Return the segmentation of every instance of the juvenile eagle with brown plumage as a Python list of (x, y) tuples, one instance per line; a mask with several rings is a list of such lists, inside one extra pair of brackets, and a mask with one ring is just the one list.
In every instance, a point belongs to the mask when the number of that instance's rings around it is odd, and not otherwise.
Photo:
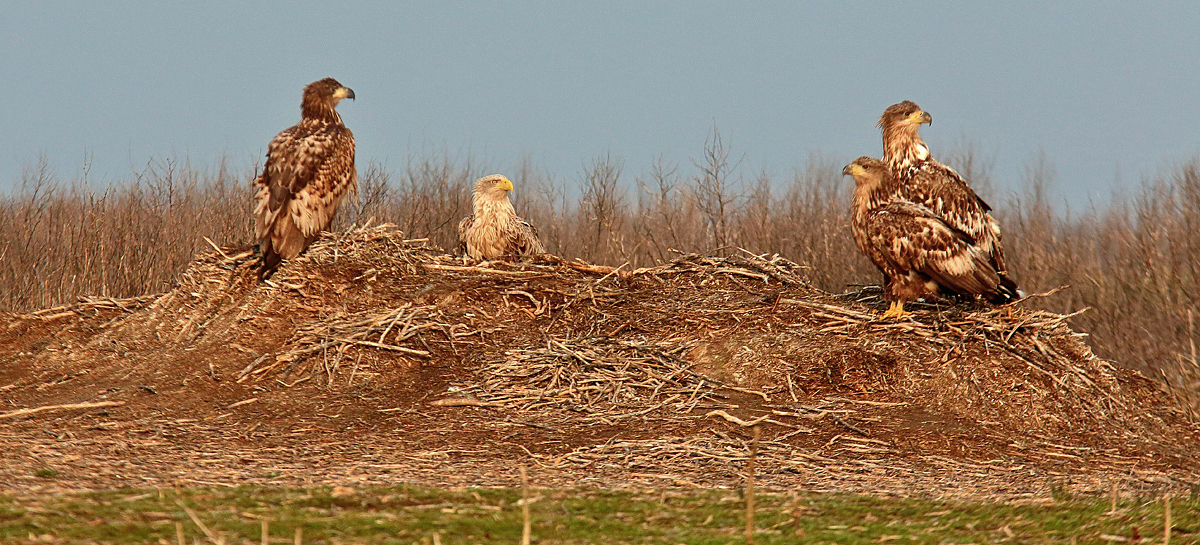
[(508, 195), (515, 189), (512, 182), (502, 175), (494, 174), (479, 179), (475, 185), (472, 198), (473, 213), (459, 223), (460, 248), (470, 257), (477, 260), (492, 259), (505, 255), (529, 255), (546, 253), (538, 238), (536, 228), (517, 215)]
[(851, 228), (857, 246), (884, 274), (884, 296), (891, 304), (883, 317), (899, 319), (906, 315), (902, 304), (932, 294), (981, 295), (993, 302), (1003, 302), (1003, 277), (992, 267), (992, 257), (967, 234), (951, 226), (947, 221), (925, 205), (893, 198), (896, 192), (894, 179), (886, 163), (870, 157), (860, 157), (844, 168), (843, 174), (852, 175), (856, 183), (851, 212)]
[[(980, 296), (993, 303), (1000, 304), (1018, 299), (1021, 295), (1005, 266), (1000, 226), (990, 213), (991, 207), (977, 195), (957, 172), (932, 158), (929, 148), (917, 133), (920, 125), (932, 122), (932, 116), (910, 101), (905, 101), (886, 108), (878, 123), (883, 135), (884, 158), (891, 180), (882, 184), (884, 191), (875, 197), (876, 203), (891, 202), (912, 204), (906, 209), (930, 218), (935, 218), (959, 240), (971, 247), (971, 259), (946, 261), (943, 266), (973, 267), (969, 269), (954, 269), (959, 274), (966, 274), (976, 280), (963, 284), (940, 284), (941, 290), (971, 296)], [(899, 317), (903, 315), (903, 302), (914, 299), (906, 295), (895, 298), (888, 314)], [(893, 244), (903, 246), (917, 239), (897, 240)], [(980, 258), (987, 270), (976, 270)]]
[(260, 282), (272, 275), (284, 259), (293, 259), (303, 252), (332, 221), (347, 191), (357, 194), (354, 138), (335, 108), (342, 98), (355, 98), (354, 92), (332, 78), (325, 78), (305, 86), (301, 103), (302, 121), (281, 132), (270, 142), (263, 172), (253, 183), (258, 189), (255, 199), (256, 236), (261, 252), (258, 275)]

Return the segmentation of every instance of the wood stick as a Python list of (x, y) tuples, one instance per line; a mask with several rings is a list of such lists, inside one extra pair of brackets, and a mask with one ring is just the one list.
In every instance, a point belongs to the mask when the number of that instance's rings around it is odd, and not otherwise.
[(358, 369), (359, 369), (359, 364), (361, 360), (362, 355), (361, 351), (357, 356), (355, 364), (349, 377), (347, 383), (347, 387), (351, 386)]
[(182, 508), (192, 521), (196, 524), (209, 540), (214, 543), (218, 542), (217, 538), (198, 517), (193, 510), (192, 510), (184, 504), (182, 500), (176, 499), (176, 503)]
[(795, 529), (795, 535), (799, 536), (801, 531), (800, 518), (800, 512), (798, 502), (798, 495), (795, 489), (790, 491), (791, 499), (791, 522)]
[(858, 433), (864, 436), (869, 436), (869, 433), (851, 424), (840, 418), (835, 417), (835, 421), (840, 425), (848, 429)]
[(719, 416), (730, 422), (737, 424), (744, 427), (756, 426), (762, 422), (769, 419), (769, 415), (765, 415), (750, 421), (743, 420), (730, 414), (723, 410), (712, 410), (704, 416)]
[(909, 404), (905, 402), (882, 402), (863, 400), (859, 400), (837, 397), (829, 397), (826, 401), (851, 403), (885, 407), (902, 406)]
[(521, 545), (530, 545), (531, 535), (531, 520), (529, 508), (529, 498), (527, 474), (527, 468), (522, 464), (519, 468), (522, 482), (522, 501), (523, 529)]
[(252, 403), (258, 400), (258, 396), (244, 400), (240, 401), (230, 404), (225, 407), (226, 410), (251, 403)]
[(236, 382), (240, 383), (253, 371), (256, 366), (267, 358), (271, 354), (263, 354), (254, 360), (244, 368), (239, 374), (237, 378)]
[(511, 271), (481, 267), (459, 266), (435, 264), (422, 264), (423, 267), (431, 269), (452, 271), (473, 272), (488, 274), (493, 274), (511, 276), (521, 276), (535, 274), (540, 274), (540, 271), (529, 271), (523, 270)]
[(1197, 352), (1195, 341), (1193, 315), (1192, 310), (1188, 309), (1189, 340), (1191, 356), (1191, 360), (1193, 367), (1198, 367)]
[(41, 316), (40, 318), (44, 321), (49, 321), (64, 317), (76, 315), (78, 314), (74, 311), (68, 311), (64, 312), (47, 316)]
[(499, 406), (499, 404), (468, 397), (456, 397), (452, 398), (444, 398), (428, 402), (428, 405), (446, 407), (471, 406), (488, 407)]
[(206, 236), (201, 237), (228, 262), (231, 258), (219, 247), (210, 239)]
[(419, 350), (369, 341), (346, 338), (334, 338), (333, 341), (354, 344), (395, 351), (403, 353), (425, 357), (429, 357), (432, 355), (427, 351)]
[(770, 403), (771, 401), (769, 397), (766, 393), (745, 388), (738, 387), (730, 385), (726, 385), (724, 388), (744, 393), (756, 395), (761, 396), (765, 402)]
[(1115, 515), (1117, 510), (1117, 484), (1113, 481), (1111, 488), (1111, 504), (1110, 508), (1109, 515)]
[(753, 428), (753, 434), (750, 457), (747, 463), (746, 504), (745, 525), (745, 538), (747, 545), (753, 545), (754, 539), (754, 516), (755, 504), (754, 506), (756, 460), (760, 435), (760, 427), (756, 425)]
[(40, 407), (20, 409), (0, 414), (0, 419), (7, 418), (17, 417), (49, 410), (58, 410), (81, 409), (120, 406), (126, 403), (122, 402), (104, 401), (106, 402), (88, 402), (72, 404), (49, 405)]
[(1163, 497), (1164, 505), (1164, 538), (1163, 545), (1169, 545), (1172, 525), (1171, 517), (1172, 519), (1170, 500), (1169, 494)]

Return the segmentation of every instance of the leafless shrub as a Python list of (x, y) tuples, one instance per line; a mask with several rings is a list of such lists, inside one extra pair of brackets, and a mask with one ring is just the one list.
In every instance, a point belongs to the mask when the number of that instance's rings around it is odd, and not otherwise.
[(702, 159), (693, 159), (692, 163), (700, 171), (690, 179), (693, 183), (693, 197), (698, 208), (704, 215), (709, 236), (708, 244), (711, 252), (719, 254), (726, 253), (731, 240), (729, 223), (733, 212), (733, 206), (736, 198), (731, 177), (740, 161), (734, 164), (729, 163), (730, 150), (725, 144), (718, 129), (714, 126), (710, 135), (706, 140)]
[(938, 159), (945, 164), (953, 168), (966, 179), (968, 180), (973, 190), (988, 202), (992, 202), (994, 195), (993, 173), (995, 164), (995, 157), (984, 157), (977, 143), (961, 138), (958, 143), (949, 147), (945, 153), (939, 153)]
[(736, 243), (740, 248), (769, 248), (775, 246), (775, 218), (773, 212), (776, 204), (773, 199), (773, 183), (769, 174), (763, 170), (755, 175), (748, 188), (744, 206), (737, 210), (737, 222), (738, 230)]
[(652, 263), (669, 261), (672, 251), (685, 251), (699, 248), (704, 238), (703, 224), (692, 200), (688, 198), (676, 166), (666, 164), (661, 156), (652, 164), (649, 175), (636, 178), (637, 196), (637, 210), (633, 223), (633, 232), (641, 244), (642, 253), (633, 257), (635, 266)]
[(622, 259), (626, 255), (624, 231), (629, 214), (625, 198), (624, 188), (619, 185), (619, 180), (624, 167), (623, 161), (606, 154), (593, 159), (590, 166), (586, 166), (581, 186), (582, 193), (579, 209), (578, 219), (581, 224), (578, 232), (591, 250), (588, 254), (592, 260), (610, 262)]
[(83, 178), (64, 184), (42, 158), (37, 165), (27, 169), (15, 194), (0, 200), (0, 240), (4, 240), (0, 254), (0, 310), (31, 310), (73, 300), (81, 295), (130, 296), (164, 290), (199, 250), (209, 247), (205, 237), (219, 245), (249, 243), (249, 181), (235, 180), (223, 161), (215, 171), (198, 171), (185, 162), (169, 159), (149, 162), (128, 185), (110, 187), (98, 196)]
[(782, 215), (777, 251), (795, 261), (810, 267), (810, 280), (820, 288), (836, 292), (844, 289), (847, 285), (878, 281), (875, 268), (857, 250), (848, 227), (849, 207), (852, 182), (841, 174), (842, 162), (815, 155), (809, 159), (807, 168), (795, 173), (779, 208)]
[(566, 220), (572, 216), (575, 203), (567, 201), (567, 183), (546, 171), (536, 166), (528, 155), (523, 155), (513, 171), (516, 189), (512, 198), (517, 211), (538, 230), (539, 237), (548, 252), (569, 257), (582, 257), (577, 254), (579, 244), (573, 244), (572, 231)]

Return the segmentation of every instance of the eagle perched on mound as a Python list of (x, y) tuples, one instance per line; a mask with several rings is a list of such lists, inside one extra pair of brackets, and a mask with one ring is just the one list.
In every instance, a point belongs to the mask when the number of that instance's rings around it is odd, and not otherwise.
[[(863, 157), (845, 168), (843, 173), (854, 175), (857, 183), (854, 214), (855, 229), (864, 232), (864, 239), (856, 231), (856, 242), (885, 274), (885, 294), (892, 304), (885, 316), (899, 318), (904, 316), (903, 303), (928, 294), (943, 292), (982, 297), (993, 303), (1000, 304), (1019, 298), (1020, 294), (1005, 268), (999, 225), (989, 213), (991, 209), (954, 170), (933, 159), (927, 146), (917, 133), (920, 124), (932, 122), (932, 117), (909, 100), (886, 108), (878, 124), (882, 130), (885, 155), (883, 163)], [(886, 252), (894, 258), (886, 267), (881, 260)]]
[(475, 185), (472, 198), (473, 212), (459, 223), (459, 236), (460, 246), (465, 254), (476, 260), (492, 259), (505, 255), (529, 255), (546, 253), (538, 238), (536, 229), (517, 215), (508, 197), (515, 187), (509, 179), (498, 174), (493, 174), (479, 179)]
[[(857, 247), (884, 273), (884, 296), (892, 304), (883, 317), (899, 319), (906, 315), (903, 304), (928, 294), (949, 293), (968, 295), (982, 295), (994, 303), (1008, 300), (1005, 278), (992, 267), (993, 257), (964, 232), (951, 226), (948, 221), (923, 204), (893, 198), (897, 191), (896, 181), (886, 163), (870, 157), (861, 157), (845, 167), (843, 174), (852, 175), (856, 183), (851, 212), (851, 227)], [(1015, 285), (1008, 281), (1014, 291)]]
[(354, 92), (332, 78), (325, 78), (305, 86), (301, 103), (302, 121), (281, 132), (270, 142), (263, 172), (253, 183), (259, 188), (255, 198), (256, 235), (261, 251), (258, 276), (260, 282), (274, 273), (283, 259), (291, 259), (303, 252), (332, 221), (347, 191), (357, 193), (354, 138), (335, 109), (341, 98), (355, 98)]

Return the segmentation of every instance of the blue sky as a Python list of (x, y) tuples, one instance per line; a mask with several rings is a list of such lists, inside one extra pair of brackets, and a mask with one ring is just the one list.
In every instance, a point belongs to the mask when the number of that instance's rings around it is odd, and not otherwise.
[(1200, 3), (882, 2), (202, 2), (41, 2), (5, 2), (0, 27), (0, 76), (9, 97), (0, 114), (0, 189), (8, 188), (44, 153), (61, 178), (75, 177), (89, 155), (93, 181), (126, 181), (151, 158), (178, 157), (204, 167), (225, 156), (239, 169), (255, 164), (276, 132), (298, 121), (300, 89), (308, 82), (331, 75), (355, 90), (358, 98), (338, 108), (358, 139), (358, 161), (376, 160), (395, 170), (428, 148), (475, 156), (503, 172), (524, 155), (558, 176), (577, 179), (584, 162), (607, 152), (624, 159), (626, 180), (644, 172), (659, 154), (688, 170), (714, 124), (746, 166), (787, 178), (815, 155), (837, 161), (882, 153), (875, 121), (887, 105), (909, 98), (933, 114), (934, 124), (922, 130), (936, 157), (971, 141), (993, 162), (997, 199), (1015, 190), (1026, 167), (1042, 151), (1057, 171), (1055, 194), (1075, 206), (1106, 199), (1116, 183), (1126, 188), (1200, 154)]

